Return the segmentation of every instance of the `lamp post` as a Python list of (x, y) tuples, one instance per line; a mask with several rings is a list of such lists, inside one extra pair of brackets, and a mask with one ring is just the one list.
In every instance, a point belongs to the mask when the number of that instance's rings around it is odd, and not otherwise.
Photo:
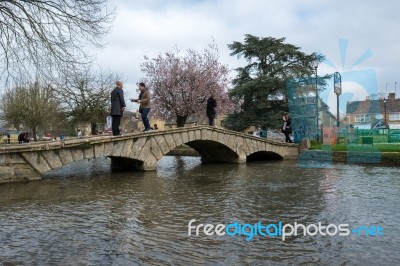
[(319, 143), (319, 112), (318, 107), (319, 109), (318, 92), (318, 80), (317, 71), (319, 62), (318, 58), (315, 58), (313, 62), (313, 66), (315, 70), (315, 80), (316, 98), (316, 134), (317, 140)]
[(384, 103), (384, 122), (385, 128), (387, 128), (386, 117), (386, 110), (387, 106), (386, 103), (386, 99), (385, 97), (383, 101)]
[(340, 73), (336, 72), (334, 74), (334, 92), (337, 96), (337, 127), (338, 129), (340, 125), (339, 122), (339, 96), (341, 95), (342, 91), (341, 77)]

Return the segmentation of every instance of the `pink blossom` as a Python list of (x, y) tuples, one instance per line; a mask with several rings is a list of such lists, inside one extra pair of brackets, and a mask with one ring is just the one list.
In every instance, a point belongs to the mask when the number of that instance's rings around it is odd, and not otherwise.
[(180, 117), (186, 117), (192, 114), (200, 114), (205, 113), (207, 100), (212, 94), (217, 101), (217, 110), (219, 114), (227, 113), (233, 109), (233, 104), (230, 100), (227, 94), (228, 85), (230, 81), (228, 77), (228, 67), (220, 63), (218, 51), (215, 45), (209, 45), (202, 53), (189, 49), (182, 57), (178, 49), (160, 54), (155, 58), (151, 59), (145, 57), (145, 61), (141, 65), (142, 72), (146, 75), (145, 80), (148, 88), (152, 91), (153, 105), (152, 109), (162, 118), (167, 119), (173, 116)]

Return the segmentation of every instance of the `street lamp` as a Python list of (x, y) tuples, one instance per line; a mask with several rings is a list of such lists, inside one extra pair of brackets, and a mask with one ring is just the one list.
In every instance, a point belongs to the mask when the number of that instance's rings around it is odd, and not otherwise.
[(387, 128), (386, 119), (386, 110), (387, 106), (386, 103), (386, 99), (385, 97), (383, 101), (384, 103), (384, 122), (385, 128)]
[(319, 143), (319, 115), (318, 104), (319, 106), (318, 97), (318, 80), (317, 71), (319, 62), (318, 58), (315, 58), (313, 62), (313, 66), (315, 70), (315, 80), (316, 98), (316, 132), (317, 140)]
[(334, 92), (337, 96), (337, 127), (338, 129), (340, 125), (339, 122), (339, 96), (341, 95), (342, 91), (341, 77), (340, 73), (336, 72), (334, 74)]

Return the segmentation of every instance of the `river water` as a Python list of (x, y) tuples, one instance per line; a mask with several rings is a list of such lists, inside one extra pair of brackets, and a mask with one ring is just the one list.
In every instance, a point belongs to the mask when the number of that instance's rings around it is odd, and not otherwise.
[[(200, 159), (195, 157), (164, 157), (158, 164), (157, 172), (111, 172), (109, 159), (102, 159), (77, 162), (53, 172), (40, 181), (20, 184), (6, 184), (0, 186), (0, 262), (7, 265), (223, 265), (399, 265), (400, 255), (400, 239), (398, 228), (400, 217), (400, 168), (358, 165), (336, 164), (327, 168), (302, 168), (294, 161), (255, 162), (241, 165), (229, 164), (201, 164)], [(188, 236), (188, 222), (196, 218), (192, 225), (207, 224), (254, 224), (261, 220), (263, 225), (280, 222), (293, 225), (297, 222), (307, 226), (311, 224), (347, 224), (350, 230), (364, 226), (372, 230), (372, 226), (379, 230), (343, 235), (307, 235), (289, 236), (283, 241), (281, 236), (255, 235), (250, 241), (246, 235), (205, 235), (200, 226), (198, 237), (194, 228)], [(365, 236), (365, 232), (375, 232), (375, 236)]]

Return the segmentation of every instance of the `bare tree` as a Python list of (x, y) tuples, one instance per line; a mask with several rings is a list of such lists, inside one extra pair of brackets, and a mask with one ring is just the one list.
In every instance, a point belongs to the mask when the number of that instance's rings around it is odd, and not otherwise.
[(8, 81), (10, 77), (15, 78), (22, 73), (28, 73), (42, 77), (46, 77), (62, 68), (85, 63), (91, 60), (87, 52), (87, 45), (101, 46), (100, 40), (110, 31), (110, 25), (114, 18), (114, 11), (107, 8), (107, 0), (54, 0), (50, 1), (40, 0), (35, 1), (17, 0), (0, 0), (0, 77)]
[(87, 69), (72, 70), (63, 73), (55, 89), (57, 97), (61, 103), (63, 110), (66, 114), (72, 125), (77, 126), (83, 123), (91, 123), (91, 133), (96, 135), (96, 123), (104, 123), (110, 110), (110, 94), (115, 85), (115, 81), (119, 79), (118, 74), (107, 72), (100, 70), (96, 72), (92, 70), (89, 66)]
[(20, 126), (30, 128), (32, 132), (35, 141), (37, 141), (37, 129), (56, 120), (59, 113), (58, 110), (58, 103), (54, 96), (54, 91), (50, 85), (42, 85), (38, 82), (31, 83), (25, 82), (27, 83), (21, 83), (17, 86), (15, 88), (7, 89), (2, 96), (1, 102), (2, 104), (0, 117), (9, 124), (14, 126), (15, 128), (20, 129)]

